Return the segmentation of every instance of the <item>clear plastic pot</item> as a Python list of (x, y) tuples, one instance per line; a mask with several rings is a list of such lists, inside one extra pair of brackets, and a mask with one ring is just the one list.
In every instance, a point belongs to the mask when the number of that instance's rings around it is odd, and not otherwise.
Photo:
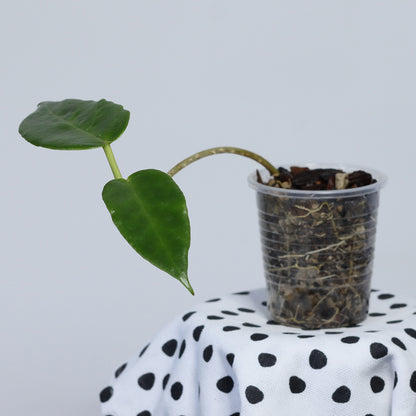
[[(348, 173), (359, 169), (371, 173), (376, 182), (370, 185), (351, 189), (324, 191), (308, 191), (277, 188), (258, 183), (256, 173), (249, 175), (249, 183), (256, 191), (265, 275), (268, 292), (268, 308), (272, 319), (281, 324), (309, 329), (351, 326), (363, 321), (367, 314), (373, 263), (379, 194), (380, 189), (385, 185), (386, 179), (383, 174), (368, 168), (344, 165), (302, 165), (311, 168), (336, 168)], [(266, 170), (260, 173), (266, 183), (270, 175)]]

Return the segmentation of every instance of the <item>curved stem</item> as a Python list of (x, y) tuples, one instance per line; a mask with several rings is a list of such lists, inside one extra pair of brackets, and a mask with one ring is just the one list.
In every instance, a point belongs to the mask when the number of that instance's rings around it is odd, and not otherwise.
[(122, 179), (122, 176), (117, 164), (113, 153), (110, 144), (107, 144), (102, 147), (109, 163), (115, 179)]
[(171, 176), (173, 176), (181, 170), (190, 164), (198, 160), (208, 156), (225, 153), (229, 153), (247, 157), (259, 163), (267, 169), (272, 175), (279, 171), (269, 162), (258, 154), (249, 151), (241, 148), (233, 147), (215, 147), (196, 153), (189, 157), (185, 159), (173, 167), (168, 173)]

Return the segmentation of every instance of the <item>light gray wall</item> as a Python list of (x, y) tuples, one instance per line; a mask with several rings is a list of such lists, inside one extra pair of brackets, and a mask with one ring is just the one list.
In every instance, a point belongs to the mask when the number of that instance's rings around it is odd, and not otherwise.
[(416, 296), (414, 238), (416, 227), (415, 215), (416, 59), (415, 1), (305, 1), (263, 1), (229, 0), (190, 1), (18, 0), (2, 5), (0, 16), (1, 61), (0, 70), (1, 193), (0, 368), (0, 413), (10, 416), (98, 415), (98, 393), (118, 366), (138, 350), (174, 315), (188, 310), (193, 304), (224, 293), (263, 286), (263, 278), (254, 194), (247, 186), (246, 176), (257, 167), (253, 162), (228, 155), (202, 160), (176, 176), (187, 197), (192, 227), (190, 275), (197, 296), (191, 297), (181, 285), (143, 261), (118, 235), (101, 200), (101, 188), (112, 177), (102, 151), (62, 152), (37, 149), (23, 141), (17, 133), (18, 123), (42, 101), (69, 98), (113, 100), (131, 110), (131, 122), (124, 136), (112, 146), (124, 176), (148, 167), (167, 170), (190, 153), (217, 145), (235, 145), (257, 151), (277, 164), (284, 161), (345, 162), (365, 165), (385, 171), (390, 181), (382, 192), (374, 286), (408, 296)]

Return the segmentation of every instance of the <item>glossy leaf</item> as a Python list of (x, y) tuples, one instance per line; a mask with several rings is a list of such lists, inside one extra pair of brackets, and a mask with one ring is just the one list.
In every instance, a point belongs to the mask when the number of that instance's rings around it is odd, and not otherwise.
[(128, 124), (130, 113), (120, 105), (105, 100), (95, 101), (86, 101), (74, 99), (68, 99), (58, 102), (43, 102), (39, 104), (37, 110), (24, 119), (19, 127), (19, 132), (26, 140), (34, 145), (52, 149), (69, 150), (77, 150), (101, 147), (114, 141), (123, 133)]
[(113, 222), (130, 245), (144, 258), (159, 268), (181, 281), (189, 291), (193, 293), (187, 277), (188, 257), (188, 252), (190, 244), (190, 228), (185, 199), (182, 192), (170, 176), (162, 171), (150, 169), (136, 172), (126, 179), (114, 179), (106, 184), (102, 192), (103, 199), (112, 217)]

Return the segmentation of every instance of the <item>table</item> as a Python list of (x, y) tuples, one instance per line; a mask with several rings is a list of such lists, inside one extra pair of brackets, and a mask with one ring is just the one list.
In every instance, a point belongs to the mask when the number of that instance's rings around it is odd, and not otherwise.
[(268, 319), (265, 288), (226, 295), (220, 298), (210, 299), (175, 319), (135, 355), (118, 367), (109, 383), (99, 394), (103, 416), (111, 416), (312, 416), (416, 416), (416, 300), (399, 299), (394, 294), (372, 289), (369, 316), (364, 322), (353, 327), (325, 330), (305, 330), (279, 325)]

